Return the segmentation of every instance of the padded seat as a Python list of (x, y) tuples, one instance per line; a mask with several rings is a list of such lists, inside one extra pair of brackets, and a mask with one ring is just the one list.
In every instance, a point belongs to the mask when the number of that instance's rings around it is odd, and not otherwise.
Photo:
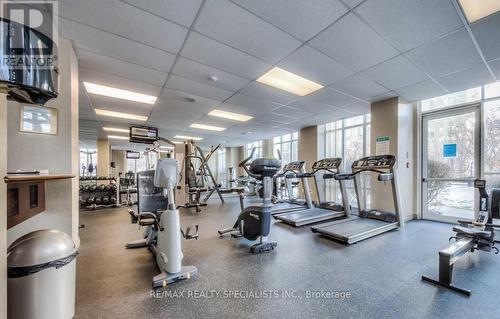
[(477, 238), (491, 240), (494, 236), (494, 235), (492, 231), (485, 230), (481, 230), (477, 228), (460, 226), (455, 226), (454, 228), (453, 226), (453, 231), (457, 233), (457, 236), (461, 236), (460, 235), (473, 238)]
[(281, 167), (281, 161), (273, 158), (272, 159), (266, 158), (258, 158), (254, 160), (251, 162), (249, 169), (253, 174), (259, 174), (267, 173), (271, 171), (275, 171), (275, 173), (279, 171)]

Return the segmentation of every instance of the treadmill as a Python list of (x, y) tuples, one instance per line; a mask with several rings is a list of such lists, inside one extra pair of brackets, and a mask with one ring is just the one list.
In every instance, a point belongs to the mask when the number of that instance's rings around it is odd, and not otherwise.
[[(344, 180), (339, 180), (343, 204), (342, 205), (331, 202), (320, 202), (318, 207), (314, 207), (294, 212), (286, 213), (272, 216), (277, 220), (296, 227), (324, 221), (339, 218), (345, 218), (350, 216), (350, 208), (347, 199)], [(313, 164), (311, 173), (304, 173), (299, 175), (299, 177), (304, 178), (303, 186), (306, 200), (311, 201), (311, 193), (307, 179), (312, 176), (315, 180), (316, 190), (319, 198), (317, 178), (317, 173), (324, 171), (323, 179), (331, 179), (338, 173), (341, 162), (341, 158), (327, 158), (318, 161)]]
[[(397, 173), (395, 168), (396, 160), (395, 156), (391, 155), (382, 155), (366, 157), (355, 161), (352, 165), (352, 173), (348, 174), (336, 174), (335, 178), (338, 180), (353, 180), (359, 209), (359, 213), (357, 217), (352, 216), (341, 221), (321, 224), (311, 228), (312, 232), (341, 242), (347, 244), (352, 244), (360, 241), (400, 227), (404, 227), (404, 221), (401, 215), (401, 208), (399, 198), (399, 191), (397, 181)], [(365, 202), (362, 197), (360, 174), (370, 172), (378, 174), (378, 182), (386, 182), (390, 181), (395, 212), (385, 211), (377, 209), (365, 209)]]
[[(289, 180), (297, 178), (300, 178), (302, 185), (308, 182), (305, 169), (305, 161), (294, 161), (285, 165), (282, 170), (282, 173), (277, 176), (277, 178), (285, 178), (285, 182), (288, 192), (289, 199), (277, 203), (273, 203), (272, 211), (272, 215), (287, 213), (297, 211), (313, 208), (314, 206), (310, 197), (308, 197), (306, 192), (306, 198), (303, 200), (292, 198), (292, 194), (293, 192), (291, 184)], [(276, 179), (274, 183), (279, 183)]]

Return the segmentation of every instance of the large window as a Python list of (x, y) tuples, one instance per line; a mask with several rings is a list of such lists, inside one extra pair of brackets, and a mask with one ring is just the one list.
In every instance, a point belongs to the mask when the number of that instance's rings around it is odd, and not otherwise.
[[(350, 173), (352, 162), (369, 154), (370, 140), (371, 118), (370, 114), (367, 114), (336, 121), (325, 125), (325, 157), (338, 157), (342, 158), (342, 164), (341, 171)], [(323, 192), (322, 200), (341, 202), (341, 196), (338, 182), (333, 180), (326, 180), (323, 188)], [(363, 196), (366, 200), (367, 207), (369, 207), (370, 201), (369, 186), (369, 177), (365, 175), (361, 178), (362, 184)], [(346, 182), (349, 201), (352, 206), (357, 207), (356, 197), (352, 180)]]
[(298, 132), (287, 134), (282, 136), (274, 137), (273, 140), (273, 156), (277, 158), (281, 158), (282, 163), (285, 164), (298, 160)]
[[(420, 102), (423, 124), (428, 123), (422, 131), (425, 155), (423, 159), (422, 167), (428, 169), (422, 172), (422, 177), (426, 179), (422, 185), (422, 204), (425, 218), (438, 219), (448, 218), (444, 221), (454, 221), (448, 217), (472, 218), (472, 213), (474, 209), (474, 191), (471, 180), (478, 177), (486, 178), (488, 190), (494, 187), (500, 187), (500, 81), (491, 84), (426, 100)], [(444, 150), (453, 146), (454, 153), (449, 156)], [(437, 127), (430, 125), (440, 120)], [(449, 134), (441, 134), (442, 130)], [(476, 117), (472, 112), (476, 110)], [(450, 137), (451, 132), (456, 135)], [(471, 138), (476, 138), (475, 143)]]
[(226, 162), (226, 150), (227, 149), (223, 148), (218, 150), (217, 157), (217, 175), (218, 183), (222, 184), (223, 187), (227, 186), (226, 185), (227, 176), (226, 171), (227, 171)]
[(127, 172), (134, 172), (134, 173), (138, 172), (155, 168), (158, 157), (157, 153), (153, 152), (150, 152), (141, 154), (140, 159), (126, 159), (127, 168)]
[(254, 147), (255, 148), (255, 152), (253, 156), (254, 159), (263, 157), (263, 145), (262, 141), (257, 141), (250, 143), (246, 144), (245, 149), (245, 155), (246, 157), (250, 156), (250, 155), (252, 151)]

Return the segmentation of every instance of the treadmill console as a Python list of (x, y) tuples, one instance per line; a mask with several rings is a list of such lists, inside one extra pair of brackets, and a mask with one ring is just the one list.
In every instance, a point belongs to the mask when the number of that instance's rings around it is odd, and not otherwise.
[(317, 161), (313, 164), (312, 169), (313, 171), (322, 170), (338, 170), (341, 164), (342, 160), (341, 158), (327, 158)]
[(286, 164), (283, 168), (283, 173), (290, 171), (295, 172), (300, 172), (303, 167), (304, 167), (305, 163), (305, 161), (296, 161)]
[(361, 169), (365, 170), (378, 169), (384, 169), (391, 168), (396, 164), (396, 159), (394, 155), (380, 155), (378, 156), (371, 156), (362, 158), (353, 162), (352, 169)]

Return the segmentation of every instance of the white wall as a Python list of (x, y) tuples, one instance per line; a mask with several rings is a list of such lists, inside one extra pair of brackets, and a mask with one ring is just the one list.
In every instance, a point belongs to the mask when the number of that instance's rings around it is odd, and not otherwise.
[[(70, 173), (78, 176), (79, 172), (78, 117), (78, 67), (76, 55), (69, 40), (60, 39), (58, 48), (59, 54), (59, 97), (50, 101), (46, 105), (58, 108), (58, 132), (57, 136), (25, 133), (19, 132), (19, 120), (21, 104), (9, 100), (7, 114), (8, 119), (7, 164), (9, 170), (24, 169), (47, 169), (52, 173)], [(46, 211), (35, 216), (15, 226), (8, 230), (8, 240), (9, 244), (19, 237), (34, 230), (48, 228), (61, 230), (71, 235), (79, 245), (78, 226), (78, 177), (70, 180), (47, 182), (46, 191)]]

